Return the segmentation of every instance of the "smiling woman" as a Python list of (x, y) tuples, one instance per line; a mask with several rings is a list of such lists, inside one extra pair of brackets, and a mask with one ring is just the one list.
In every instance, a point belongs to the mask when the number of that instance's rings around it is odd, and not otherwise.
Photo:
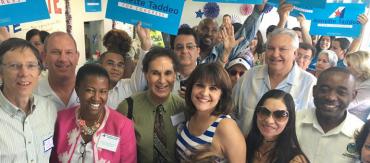
[[(75, 88), (80, 101), (80, 105), (59, 112), (56, 124), (56, 129), (54, 138), (55, 146), (52, 153), (51, 162), (64, 162), (70, 160), (73, 162), (95, 162), (92, 160), (108, 160), (112, 162), (127, 162), (132, 163), (136, 162), (136, 144), (132, 122), (128, 119), (107, 106), (106, 105), (109, 87), (109, 75), (105, 69), (98, 65), (89, 64), (81, 67), (77, 74)], [(72, 145), (66, 143), (68, 140)], [(110, 145), (105, 144), (109, 141)]]
[(221, 156), (220, 160), (227, 160), (230, 162), (246, 162), (246, 145), (242, 134), (236, 123), (229, 115), (232, 111), (232, 107), (231, 90), (232, 86), (231, 81), (225, 69), (221, 66), (215, 63), (198, 65), (187, 80), (187, 88), (185, 96), (186, 103), (190, 108), (191, 116), (190, 120), (183, 124), (178, 128), (177, 145), (177, 153), (180, 161), (190, 162), (192, 157), (199, 154), (204, 146), (210, 146), (211, 152), (217, 156)]

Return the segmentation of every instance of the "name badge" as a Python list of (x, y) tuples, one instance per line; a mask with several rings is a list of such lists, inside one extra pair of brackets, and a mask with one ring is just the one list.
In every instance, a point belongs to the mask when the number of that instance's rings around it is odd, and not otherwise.
[(49, 137), (44, 140), (43, 141), (44, 152), (45, 152), (49, 151), (53, 146), (54, 148), (53, 140), (53, 136), (51, 136)]
[(105, 133), (102, 133), (99, 138), (97, 145), (98, 149), (99, 148), (105, 149), (110, 151), (115, 152), (119, 143), (120, 138), (115, 136), (110, 135)]
[(176, 126), (180, 123), (185, 121), (185, 116), (184, 112), (181, 112), (177, 114), (171, 116), (171, 121), (173, 126)]

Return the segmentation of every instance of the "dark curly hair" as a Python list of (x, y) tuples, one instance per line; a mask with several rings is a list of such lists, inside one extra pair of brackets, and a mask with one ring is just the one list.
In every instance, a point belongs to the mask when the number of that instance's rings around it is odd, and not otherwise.
[(103, 40), (103, 44), (107, 49), (109, 51), (115, 51), (125, 55), (126, 54), (130, 51), (131, 47), (132, 41), (131, 37), (125, 31), (117, 29), (112, 29), (104, 35)]

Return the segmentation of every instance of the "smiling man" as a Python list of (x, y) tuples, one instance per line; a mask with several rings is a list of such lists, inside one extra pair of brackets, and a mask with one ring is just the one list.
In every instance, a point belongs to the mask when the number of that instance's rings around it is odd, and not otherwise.
[(265, 60), (266, 64), (260, 66), (254, 67), (248, 71), (242, 76), (234, 87), (233, 96), (236, 108), (235, 115), (239, 125), (244, 134), (248, 134), (251, 127), (252, 117), (257, 103), (264, 93), (272, 89), (278, 89), (290, 93), (295, 98), (296, 110), (307, 108), (312, 98), (311, 94), (314, 83), (316, 83), (316, 78), (312, 75), (300, 68), (295, 62), (295, 58), (299, 44), (298, 36), (293, 30), (280, 28), (270, 33), (267, 42), (267, 48), (265, 54)]
[(297, 113), (296, 124), (296, 131), (299, 142), (302, 149), (311, 162), (320, 163), (334, 162), (337, 163), (350, 163), (355, 162), (357, 155), (355, 151), (355, 146), (353, 136), (354, 132), (363, 125), (362, 121), (347, 111), (348, 104), (355, 98), (357, 92), (355, 90), (355, 78), (348, 70), (336, 67), (333, 67), (326, 70), (321, 73), (316, 84), (313, 89), (313, 94), (315, 109), (308, 109)]
[(78, 104), (78, 98), (74, 88), (75, 84), (75, 73), (78, 62), (79, 57), (79, 53), (77, 49), (76, 43), (74, 39), (70, 34), (63, 32), (54, 32), (48, 36), (48, 37), (45, 41), (45, 62), (47, 65), (49, 72), (47, 77), (43, 77), (40, 81), (37, 87), (34, 92), (39, 95), (47, 98), (51, 100), (55, 105), (58, 110), (74, 106)]

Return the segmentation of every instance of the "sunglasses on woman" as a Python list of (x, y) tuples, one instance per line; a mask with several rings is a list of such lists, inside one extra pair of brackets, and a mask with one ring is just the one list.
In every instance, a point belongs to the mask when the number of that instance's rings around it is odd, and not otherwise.
[(234, 76), (238, 74), (240, 75), (238, 76), (242, 76), (245, 72), (244, 71), (230, 70), (228, 71), (230, 76)]
[(278, 110), (271, 112), (270, 110), (263, 106), (258, 106), (257, 109), (257, 116), (262, 119), (265, 119), (271, 116), (271, 113), (273, 118), (276, 121), (281, 122), (287, 120), (289, 116), (289, 112), (285, 110)]

